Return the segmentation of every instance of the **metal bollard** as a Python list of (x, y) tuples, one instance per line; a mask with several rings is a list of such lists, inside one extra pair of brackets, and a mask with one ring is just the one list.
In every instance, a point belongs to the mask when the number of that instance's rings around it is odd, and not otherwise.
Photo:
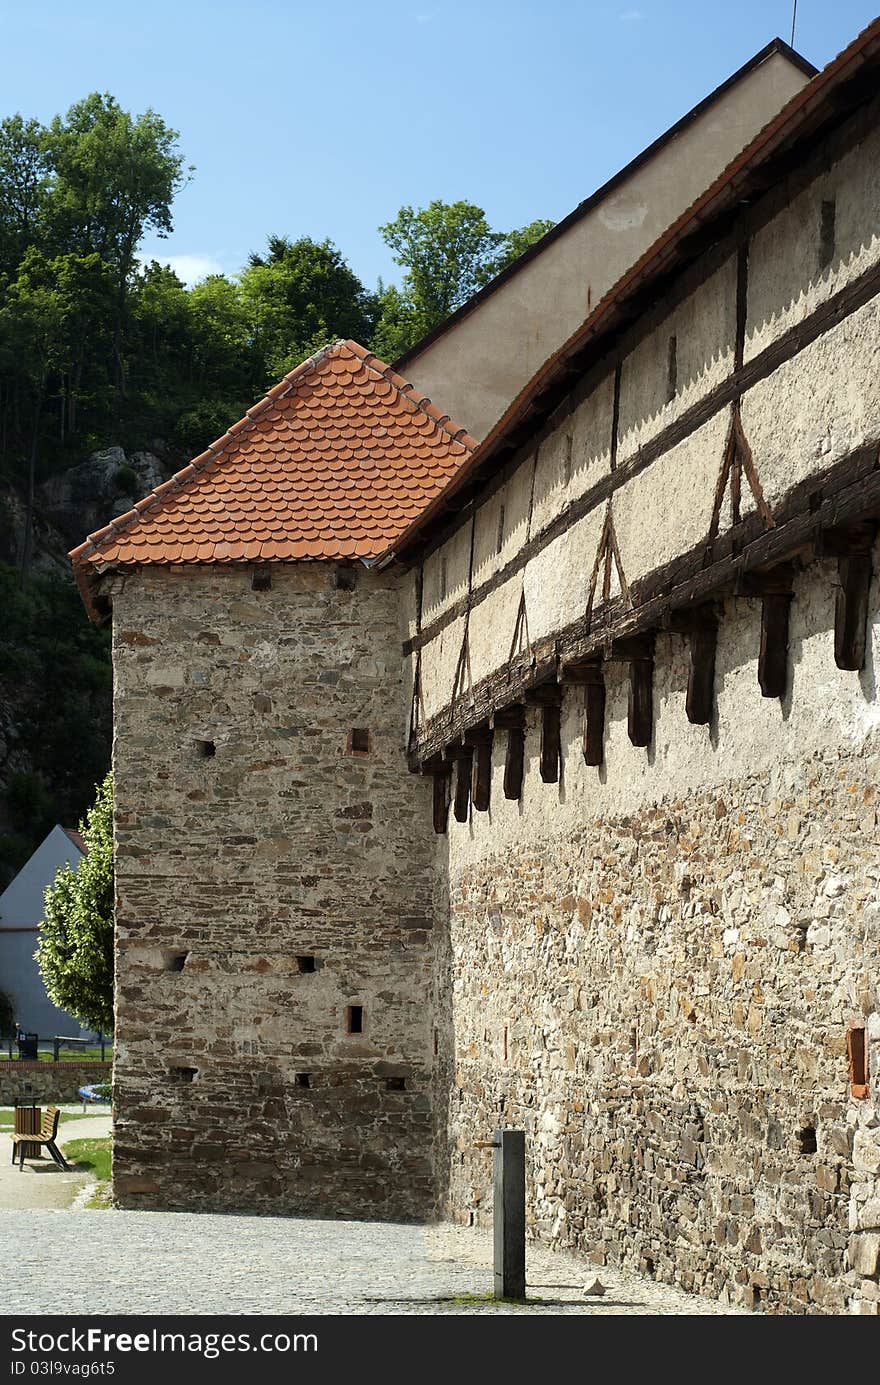
[(494, 1152), (493, 1207), (494, 1241), (494, 1298), (499, 1299), (526, 1299), (525, 1244), (525, 1132), (520, 1130), (503, 1129), (495, 1131), (493, 1141), (478, 1144), (476, 1148), (492, 1148)]

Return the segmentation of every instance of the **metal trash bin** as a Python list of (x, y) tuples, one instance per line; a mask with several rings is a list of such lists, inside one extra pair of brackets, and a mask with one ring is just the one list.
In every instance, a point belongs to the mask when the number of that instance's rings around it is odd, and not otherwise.
[(18, 1051), (18, 1056), (20, 1060), (27, 1060), (36, 1061), (38, 1058), (38, 1043), (39, 1037), (37, 1033), (26, 1033), (20, 1030), (17, 1037)]

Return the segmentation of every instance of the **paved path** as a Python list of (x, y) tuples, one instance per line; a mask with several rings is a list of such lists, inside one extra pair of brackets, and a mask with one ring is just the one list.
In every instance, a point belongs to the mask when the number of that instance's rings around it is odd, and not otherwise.
[[(39, 1160), (25, 1160), (24, 1169), (11, 1165), (11, 1142), (8, 1132), (0, 1130), (0, 1210), (62, 1208), (68, 1207), (93, 1180), (88, 1172), (62, 1171), (47, 1154)], [(87, 1115), (81, 1118), (64, 1121), (59, 1125), (58, 1144), (63, 1155), (67, 1141), (83, 1138), (97, 1138), (109, 1134), (111, 1129), (111, 1116), (107, 1115)], [(63, 1106), (62, 1111), (80, 1114), (81, 1106)]]
[[(609, 1292), (602, 1298), (585, 1298), (582, 1287), (597, 1276), (595, 1269), (575, 1257), (528, 1247), (529, 1305), (493, 1304), (491, 1233), (452, 1226), (419, 1227), (410, 1225), (251, 1216), (123, 1211), (39, 1210), (0, 1212), (0, 1263), (16, 1266), (4, 1285), (2, 1314), (342, 1314), (709, 1315), (740, 1312), (654, 1282), (604, 1269), (598, 1272)], [(75, 1272), (58, 1275), (59, 1264)]]

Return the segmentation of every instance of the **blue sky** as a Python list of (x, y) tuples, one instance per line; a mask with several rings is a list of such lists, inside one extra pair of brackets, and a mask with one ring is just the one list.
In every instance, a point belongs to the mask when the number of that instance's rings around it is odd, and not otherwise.
[[(150, 106), (176, 129), (194, 177), (175, 202), (173, 237), (146, 243), (143, 253), (174, 262), (186, 279), (211, 268), (234, 273), (271, 232), (333, 239), (368, 287), (399, 274), (376, 228), (402, 205), (465, 198), (483, 206), (493, 227), (504, 230), (542, 216), (558, 220), (773, 37), (790, 38), (793, 0), (738, 0), (724, 5), (694, 0), (596, 0), (406, 0), (397, 6), (357, 0), (253, 0), (249, 5), (221, 0), (154, 0), (148, 5), (100, 0), (43, 0), (37, 5), (0, 0), (3, 65), (1, 115), (18, 111), (47, 120), (93, 89), (111, 92), (136, 114)], [(820, 68), (875, 17), (875, 4), (858, 0), (799, 0), (795, 46)]]

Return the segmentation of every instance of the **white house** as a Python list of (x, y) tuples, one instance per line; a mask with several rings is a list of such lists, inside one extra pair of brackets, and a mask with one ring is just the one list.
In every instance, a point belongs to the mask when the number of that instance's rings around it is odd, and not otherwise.
[(42, 1040), (56, 1035), (79, 1036), (81, 1032), (80, 1022), (54, 1005), (49, 999), (34, 956), (38, 939), (38, 927), (44, 911), (44, 892), (53, 881), (58, 870), (66, 863), (76, 870), (86, 853), (85, 843), (78, 832), (55, 825), (0, 897), (0, 990), (5, 991), (12, 1002), (15, 1019), (24, 1030), (38, 1033)]

